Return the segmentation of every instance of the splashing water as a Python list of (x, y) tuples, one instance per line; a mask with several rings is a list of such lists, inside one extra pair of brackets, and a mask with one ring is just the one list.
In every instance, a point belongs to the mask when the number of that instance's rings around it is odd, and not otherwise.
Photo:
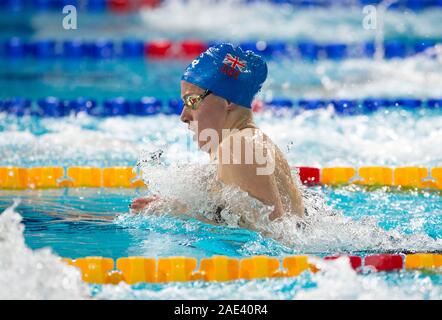
[(80, 272), (76, 268), (69, 266), (63, 262), (47, 248), (33, 251), (26, 246), (24, 240), (23, 231), (24, 227), (21, 223), (21, 216), (15, 210), (20, 201), (15, 201), (13, 205), (5, 210), (0, 216), (0, 300), (5, 299), (82, 299), (88, 297), (88, 288), (81, 280)]
[(0, 299), (81, 299), (85, 298), (110, 299), (278, 299), (441, 299), (442, 293), (439, 277), (417, 271), (415, 272), (406, 271), (394, 273), (366, 273), (358, 274), (350, 267), (346, 258), (341, 258), (334, 261), (324, 261), (312, 258), (321, 271), (313, 275), (306, 272), (295, 278), (264, 279), (247, 281), (243, 280), (219, 283), (198, 281), (183, 283), (143, 284), (132, 286), (122, 283), (118, 285), (89, 286), (81, 282), (80, 274), (76, 269), (65, 264), (48, 249), (32, 250), (26, 247), (23, 236), (23, 227), (20, 216), (15, 210), (19, 202), (13, 204), (0, 215)]
[[(397, 285), (393, 285), (380, 277), (376, 274), (368, 274), (364, 276), (359, 276), (352, 268), (347, 257), (342, 257), (332, 261), (316, 260), (316, 265), (322, 270), (311, 277), (312, 281), (316, 283), (316, 287), (310, 290), (300, 291), (295, 294), (295, 299), (324, 299), (328, 300), (343, 299), (354, 299), (363, 300), (384, 299), (388, 300), (407, 299), (420, 299), (424, 298), (431, 299), (439, 299), (442, 292), (440, 286), (434, 284), (427, 278), (420, 279), (416, 277), (414, 283)], [(406, 278), (405, 273), (392, 274), (396, 278)], [(403, 282), (410, 282), (412, 278)]]
[[(258, 217), (267, 217), (273, 209), (262, 204), (238, 189), (230, 186), (226, 186), (221, 183), (216, 181), (216, 165), (212, 164), (202, 164), (186, 163), (175, 161), (168, 166), (163, 162), (157, 162), (156, 158), (152, 159), (151, 153), (148, 157), (152, 161), (139, 161), (140, 168), (143, 173), (143, 178), (145, 182), (149, 187), (149, 191), (163, 199), (169, 199), (161, 209), (154, 205), (148, 207), (147, 214), (161, 210), (171, 213), (175, 211), (175, 213), (188, 214), (192, 216), (213, 221), (217, 219), (216, 214), (217, 207), (223, 208), (220, 213), (220, 218), (230, 226), (239, 226), (241, 217), (245, 217), (248, 222), (253, 222)], [(173, 173), (173, 179), (166, 179), (165, 177)], [(175, 200), (176, 200), (182, 205), (177, 206)], [(256, 217), (256, 212), (261, 213)], [(176, 212), (179, 206), (180, 212)]]
[[(149, 185), (150, 192), (164, 199), (174, 199), (165, 201), (168, 205), (150, 205), (145, 212), (146, 215), (171, 213), (189, 216), (213, 223), (221, 223), (230, 227), (244, 227), (258, 231), (301, 253), (326, 253), (368, 251), (432, 251), (439, 250), (442, 246), (442, 239), (434, 239), (427, 235), (420, 229), (412, 234), (405, 234), (401, 229), (386, 230), (380, 227), (378, 218), (367, 216), (357, 220), (347, 217), (341, 212), (327, 205), (324, 197), (319, 191), (298, 185), (302, 192), (308, 215), (304, 220), (300, 220), (297, 216), (286, 214), (283, 218), (270, 221), (268, 217), (273, 208), (265, 205), (237, 188), (220, 185), (214, 196), (210, 196), (212, 186), (216, 181), (216, 165), (180, 164), (176, 162), (170, 165), (144, 162), (141, 168), (145, 182)], [(226, 208), (220, 212), (223, 219), (217, 219), (213, 212), (219, 206)], [(176, 202), (186, 204), (177, 210)], [(242, 224), (242, 218), (247, 222)]]

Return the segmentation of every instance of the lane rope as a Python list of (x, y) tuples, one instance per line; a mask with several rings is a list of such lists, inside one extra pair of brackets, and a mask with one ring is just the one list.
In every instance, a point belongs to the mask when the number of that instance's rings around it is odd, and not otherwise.
[[(184, 104), (181, 99), (170, 99), (165, 101), (152, 97), (144, 97), (137, 99), (128, 99), (120, 97), (105, 99), (99, 104), (96, 99), (81, 97), (74, 99), (62, 99), (55, 97), (46, 97), (35, 101), (21, 97), (0, 99), (0, 112), (19, 117), (27, 116), (38, 117), (60, 117), (75, 116), (82, 114), (98, 117), (127, 116), (153, 116), (161, 114), (168, 115), (180, 115)], [(337, 115), (349, 116), (373, 113), (379, 110), (398, 108), (411, 111), (420, 109), (437, 110), (442, 109), (442, 98), (419, 99), (415, 98), (393, 98), (389, 99), (379, 98), (368, 98), (359, 100), (353, 99), (301, 99), (297, 100), (284, 98), (276, 98), (269, 100), (255, 100), (252, 105), (253, 112), (269, 111), (276, 112), (287, 110), (298, 112), (321, 109), (332, 108)]]
[[(0, 167), (0, 189), (13, 189), (17, 190), (30, 189), (61, 188), (77, 188), (81, 187), (100, 188), (114, 188), (118, 187), (129, 188), (142, 188), (146, 186), (141, 179), (138, 172), (131, 167), (109, 167), (105, 168), (80, 166), (76, 167), (33, 167), (29, 168), (8, 166), (10, 167)], [(436, 190), (442, 190), (442, 167), (427, 168), (423, 167), (398, 167), (394, 168), (379, 166), (352, 168), (354, 167), (327, 167), (323, 168), (307, 167), (298, 167), (292, 166), (291, 170), (297, 170), (301, 181), (304, 185), (311, 186), (319, 185), (332, 186), (356, 185), (374, 187), (389, 187), (404, 190), (413, 189)]]
[[(0, 56), (6, 59), (32, 58), (46, 62), (56, 59), (64, 59), (69, 62), (76, 63), (79, 58), (100, 59), (140, 59), (145, 58), (154, 60), (163, 59), (177, 59), (192, 60), (210, 46), (215, 45), (217, 41), (184, 40), (179, 41), (163, 40), (154, 40), (147, 42), (136, 39), (128, 39), (117, 41), (106, 39), (89, 40), (73, 39), (60, 40), (50, 39), (42, 39), (31, 41), (27, 41), (18, 37), (12, 37), (2, 42)], [(286, 59), (310, 61), (327, 59), (332, 60), (374, 58), (376, 49), (375, 43), (371, 41), (356, 43), (340, 43), (336, 42), (320, 43), (306, 40), (295, 42), (278, 41), (274, 40), (268, 41), (260, 40), (256, 41), (233, 42), (238, 45), (244, 50), (251, 50), (268, 59)], [(442, 43), (442, 38), (428, 39), (424, 38), (406, 42), (392, 39), (384, 41), (383, 46), (384, 57), (388, 59), (403, 58), (422, 53), (428, 49), (433, 48), (427, 54), (433, 57)]]
[[(157, 259), (145, 257), (125, 257), (117, 259), (115, 264), (114, 259), (102, 257), (88, 257), (75, 259), (63, 258), (63, 262), (76, 267), (81, 271), (83, 281), (96, 284), (117, 284), (123, 281), (131, 285), (139, 283), (153, 283), (191, 281), (199, 280), (206, 281), (232, 281), (242, 279), (248, 280), (267, 278), (295, 277), (306, 271), (315, 273), (320, 271), (320, 267), (308, 255), (298, 255), (281, 258), (265, 256), (252, 256), (239, 259), (225, 256), (215, 256), (202, 259), (198, 262), (194, 257), (166, 257)], [(357, 272), (367, 271), (382, 272), (409, 270), (427, 270), (431, 272), (440, 272), (442, 265), (442, 254), (426, 253), (418, 253), (414, 254), (378, 254), (368, 255), (364, 257), (358, 256), (337, 255), (325, 257), (322, 260), (332, 260), (342, 257), (347, 257), (350, 265)]]
[[(144, 0), (140, 1), (128, 0), (64, 0), (42, 1), (26, 1), (17, 0), (13, 1), (5, 1), (0, 4), (0, 10), (6, 10), (14, 12), (44, 12), (59, 11), (66, 5), (74, 5), (81, 12), (99, 13), (108, 12), (113, 12), (121, 14), (129, 14), (144, 9), (154, 9), (161, 5), (164, 0)], [(240, 4), (247, 5), (261, 3), (267, 3), (275, 5), (289, 5), (301, 8), (308, 8), (355, 7), (361, 7), (367, 5), (378, 5), (381, 0), (322, 0), (243, 0)], [(399, 0), (389, 8), (401, 10), (406, 9), (417, 11), (428, 9), (436, 9), (442, 7), (442, 2), (438, 0)]]

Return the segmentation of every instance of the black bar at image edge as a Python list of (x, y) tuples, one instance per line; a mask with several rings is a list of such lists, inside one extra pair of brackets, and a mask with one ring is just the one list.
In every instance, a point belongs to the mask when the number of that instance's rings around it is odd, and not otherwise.
[(63, 316), (88, 318), (94, 313), (102, 319), (106, 316), (130, 318), (136, 313), (144, 314), (143, 319), (226, 319), (230, 318), (265, 319), (293, 319), (302, 315), (328, 316), (347, 317), (373, 316), (377, 318), (391, 316), (398, 320), (398, 316), (408, 315), (411, 310), (420, 310), (421, 317), (425, 314), (434, 315), (441, 311), (442, 301), (395, 300), (391, 301), (377, 300), (373, 301), (367, 300), (360, 301), (336, 300), (316, 300), (296, 301), (262, 300), (155, 300), (144, 301), (132, 300), (57, 301), (53, 300), (25, 301), (0, 301), (0, 307), (4, 311), (5, 307), (11, 307), (11, 311), (16, 315), (29, 311), (34, 314), (57, 317)]

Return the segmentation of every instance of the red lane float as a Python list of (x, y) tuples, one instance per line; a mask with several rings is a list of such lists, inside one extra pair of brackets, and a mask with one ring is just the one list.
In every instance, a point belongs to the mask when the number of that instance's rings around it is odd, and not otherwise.
[(161, 4), (162, 0), (138, 0), (142, 8), (155, 8), (159, 6)]
[(320, 170), (319, 168), (307, 167), (295, 167), (299, 169), (299, 173), (300, 179), (302, 183), (309, 186), (318, 185), (320, 182)]
[(174, 43), (170, 41), (162, 40), (155, 40), (157, 41), (152, 41), (145, 44), (145, 53), (148, 57), (157, 58), (179, 58), (192, 59), (197, 56), (203, 52), (207, 49), (207, 45), (201, 41), (187, 40), (178, 43)]
[(108, 4), (111, 11), (119, 13), (126, 13), (132, 10), (133, 9), (132, 4), (129, 0), (109, 0), (109, 4)]
[(396, 254), (380, 254), (376, 255), (372, 255), (366, 256), (364, 260), (365, 266), (369, 266), (373, 267), (377, 271), (386, 271), (399, 270), (403, 268), (403, 259), (402, 255)]
[(180, 51), (179, 55), (185, 57), (189, 57), (193, 58), (197, 56), (203, 52), (207, 50), (207, 45), (201, 41), (187, 40), (186, 41), (182, 41), (179, 46), (180, 46)]
[(351, 266), (354, 270), (358, 270), (361, 268), (362, 264), (362, 258), (358, 256), (346, 256), (336, 255), (334, 256), (330, 256), (324, 257), (324, 260), (335, 260), (341, 257), (348, 257)]
[(112, 12), (121, 13), (127, 13), (131, 11), (139, 10), (141, 8), (153, 8), (157, 7), (160, 3), (160, 0), (109, 0), (108, 4), (109, 8)]
[(156, 58), (164, 58), (170, 56), (172, 47), (172, 43), (171, 41), (163, 40), (159, 40), (157, 41), (152, 41), (145, 44), (145, 55)]
[(252, 104), (251, 108), (252, 106), (252, 111), (255, 112), (261, 112), (263, 110), (264, 106), (263, 101), (259, 100), (253, 100)]

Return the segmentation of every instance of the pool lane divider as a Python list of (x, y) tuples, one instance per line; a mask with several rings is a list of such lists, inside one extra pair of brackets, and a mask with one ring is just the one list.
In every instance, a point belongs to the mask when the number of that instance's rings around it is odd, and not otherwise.
[[(13, 97), (0, 99), (0, 112), (20, 117), (27, 116), (56, 118), (84, 114), (97, 117), (130, 116), (153, 116), (161, 114), (168, 115), (178, 115), (182, 113), (183, 104), (181, 99), (170, 99), (163, 101), (154, 97), (142, 97), (138, 99), (127, 99), (123, 97), (108, 98), (99, 103), (94, 99), (80, 97), (70, 100), (49, 96), (35, 101), (22, 97)], [(387, 108), (401, 108), (407, 110), (429, 109), (434, 110), (442, 108), (442, 96), (428, 99), (406, 98), (398, 98), (386, 99), (382, 98), (350, 99), (302, 99), (296, 100), (284, 98), (276, 98), (264, 101), (256, 100), (252, 102), (252, 111), (257, 112), (268, 110), (275, 111), (294, 110), (298, 112), (312, 110), (331, 108), (339, 115), (354, 115), (367, 114)]]
[[(61, 259), (66, 263), (77, 268), (81, 271), (83, 281), (95, 284), (116, 284), (123, 282), (132, 285), (139, 283), (156, 283), (194, 281), (198, 280), (207, 281), (222, 281), (247, 280), (267, 278), (295, 277), (306, 271), (315, 273), (320, 271), (320, 267), (306, 255), (284, 257), (281, 264), (280, 258), (264, 256), (254, 256), (239, 259), (225, 256), (216, 256), (201, 259), (198, 264), (197, 259), (190, 257), (166, 257), (157, 259), (145, 257), (125, 257), (117, 259), (115, 264), (114, 259), (102, 257), (92, 257), (78, 258), (74, 260), (67, 258)], [(332, 260), (345, 256), (353, 269), (358, 272), (366, 271), (381, 272), (407, 270), (427, 270), (439, 272), (442, 266), (442, 254), (425, 253), (405, 254), (382, 254), (368, 255), (364, 257), (339, 255), (324, 257), (323, 260)]]
[[(95, 188), (141, 188), (145, 186), (137, 171), (130, 167), (109, 167), (105, 168), (93, 167), (34, 167), (28, 168), (12, 166), (8, 167), (0, 167), (0, 189), (19, 189), (78, 188), (84, 187)], [(398, 167), (394, 168), (378, 166), (371, 167), (328, 167), (324, 168), (306, 167), (291, 167), (292, 170), (298, 171), (301, 182), (305, 185), (310, 186), (322, 185), (329, 186), (342, 186), (351, 184), (365, 186), (394, 187), (402, 189), (427, 189), (442, 190), (442, 167), (427, 168), (423, 167)]]
[(0, 167), (0, 189), (34, 189), (57, 188), (71, 188), (82, 187), (101, 188), (99, 187), (112, 188), (117, 187), (130, 188), (145, 187), (143, 181), (138, 177), (136, 172), (134, 172), (132, 167), (109, 167), (105, 168), (91, 167), (68, 167), (66, 170), (62, 167), (34, 167), (30, 168), (14, 167)]
[(35, 0), (31, 1), (23, 0), (16, 0), (12, 1), (0, 1), (0, 14), (4, 9), (9, 15), (11, 12), (16, 13), (36, 13), (61, 12), (65, 5), (74, 5), (78, 12), (85, 13), (87, 12), (93, 14), (110, 12), (108, 13), (126, 14), (133, 13), (139, 10), (146, 9), (152, 9), (160, 5), (165, 0), (55, 0), (49, 1)]
[[(60, 42), (53, 39), (39, 39), (30, 42), (18, 37), (12, 37), (1, 43), (0, 56), (9, 59), (33, 58), (43, 61), (59, 58), (73, 61), (83, 58), (100, 60), (105, 59), (133, 59), (168, 60), (172, 59), (183, 60), (192, 60), (211, 46), (218, 41), (180, 40), (182, 41), (156, 40), (145, 42), (139, 39), (125, 39), (121, 41), (115, 41), (103, 38), (86, 41), (79, 39), (67, 39)], [(282, 60), (281, 58), (297, 60), (312, 61), (327, 59), (337, 61), (352, 58), (373, 58), (376, 50), (374, 42), (346, 43), (318, 43), (311, 41), (288, 42), (282, 41), (261, 41), (236, 42), (244, 50), (250, 50), (268, 59)], [(417, 39), (413, 43), (396, 40), (386, 40), (383, 45), (384, 55), (386, 59), (402, 58), (423, 52), (442, 43), (442, 39), (437, 38), (433, 39)]]
[[(34, 1), (17, 0), (13, 1), (4, 1), (0, 2), (0, 10), (17, 13), (33, 13), (37, 12), (42, 13), (61, 11), (64, 6), (69, 4), (76, 6), (77, 10), (83, 13), (87, 12), (92, 14), (101, 13), (132, 14), (138, 11), (148, 9), (153, 10), (161, 5), (166, 0), (86, 0), (72, 0)], [(355, 0), (351, 1), (313, 0), (244, 0), (236, 5), (249, 5), (259, 3), (268, 3), (276, 6), (281, 5), (289, 5), (299, 9), (306, 8), (314, 9), (325, 8), (346, 8), (351, 7), (356, 8), (368, 5), (377, 5), (382, 1), (378, 0)], [(432, 8), (442, 7), (442, 1), (436, 0), (400, 0), (390, 5), (389, 8), (402, 10), (406, 9), (416, 11)]]

